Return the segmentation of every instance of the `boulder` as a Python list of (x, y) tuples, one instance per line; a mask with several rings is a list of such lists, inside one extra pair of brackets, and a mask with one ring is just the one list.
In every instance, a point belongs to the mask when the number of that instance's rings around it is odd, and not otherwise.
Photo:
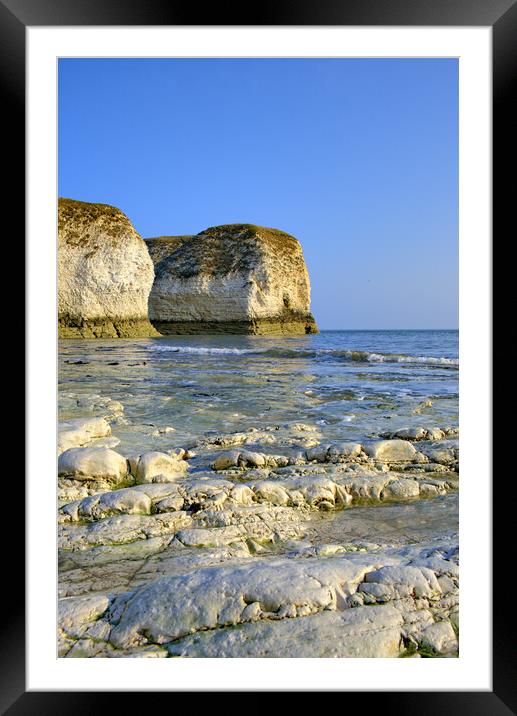
[(214, 470), (225, 470), (237, 466), (238, 464), (240, 453), (239, 451), (233, 451), (219, 455), (213, 463), (212, 466)]
[(360, 456), (362, 452), (362, 445), (354, 442), (342, 442), (344, 443), (318, 445), (305, 451), (305, 456), (308, 462), (334, 462), (332, 463), (352, 461)]
[(429, 647), (436, 653), (440, 654), (455, 653), (458, 649), (458, 641), (454, 630), (450, 621), (446, 620), (442, 620), (431, 625), (424, 630), (421, 640), (420, 642)]
[(111, 435), (111, 428), (108, 422), (103, 418), (89, 418), (85, 419), (76, 419), (58, 424), (58, 453), (62, 452), (70, 448), (82, 446), (97, 438), (103, 438)]
[(442, 591), (434, 571), (426, 567), (406, 566), (393, 566), (389, 565), (369, 572), (365, 576), (365, 583), (359, 587), (359, 591), (373, 592), (368, 585), (374, 584), (390, 588), (392, 598), (403, 598), (412, 595), (416, 597), (435, 599), (441, 595)]
[(158, 482), (170, 482), (183, 477), (188, 468), (187, 462), (180, 458), (156, 451), (151, 451), (141, 455), (136, 462), (129, 463), (136, 466), (135, 472), (136, 482), (139, 484)]
[(406, 440), (396, 439), (392, 440), (383, 440), (375, 441), (363, 447), (368, 456), (379, 462), (389, 463), (412, 462), (416, 459), (417, 451), (413, 445)]
[(142, 514), (147, 515), (151, 514), (152, 499), (142, 491), (131, 488), (126, 488), (104, 493), (92, 495), (74, 503), (67, 504), (60, 510), (60, 514), (67, 517), (69, 521), (94, 521), (118, 514)]
[(154, 278), (154, 267), (145, 243), (136, 231), (127, 217), (115, 207), (60, 198), (58, 204), (58, 325), (60, 338), (104, 338), (155, 336), (159, 334), (148, 321), (148, 299)]
[(109, 598), (105, 595), (97, 595), (93, 596), (76, 597), (61, 599), (58, 604), (58, 623), (60, 628), (68, 634), (72, 636), (76, 636), (82, 633), (86, 625), (97, 620), (105, 612), (109, 605)]
[(387, 500), (391, 499), (396, 500), (401, 500), (419, 496), (420, 492), (419, 481), (408, 479), (403, 479), (401, 480), (396, 480), (389, 483), (383, 490), (381, 494), (381, 499)]
[(405, 440), (411, 440), (415, 441), (423, 439), (427, 436), (427, 429), (420, 427), (401, 428), (394, 433), (392, 437)]
[(170, 254), (164, 258), (166, 240), (147, 239), (154, 258), (156, 275), (149, 301), (149, 317), (160, 333), (202, 333), (209, 332), (263, 334), (301, 334), (318, 332), (310, 308), (310, 282), (301, 247), (295, 238), (281, 231), (248, 224), (236, 224), (211, 227), (192, 237), (169, 237)]
[(281, 505), (279, 506), (287, 505), (289, 501), (289, 494), (282, 486), (272, 481), (265, 481), (260, 483), (255, 490), (255, 495), (258, 500), (267, 502), (274, 505)]
[(109, 448), (80, 447), (67, 449), (58, 457), (58, 475), (68, 477), (77, 480), (105, 480), (117, 483), (123, 480), (128, 475), (128, 467), (126, 458)]
[(268, 467), (273, 468), (280, 467), (284, 467), (289, 464), (289, 458), (281, 455), (271, 455), (248, 451), (241, 451), (235, 450), (219, 455), (212, 464), (213, 470), (225, 470), (233, 467), (246, 468), (259, 468)]

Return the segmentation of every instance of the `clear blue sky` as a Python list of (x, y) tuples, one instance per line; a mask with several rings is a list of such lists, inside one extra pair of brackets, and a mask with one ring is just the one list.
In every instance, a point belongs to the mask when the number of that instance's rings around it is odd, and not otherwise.
[(195, 233), (217, 224), (243, 222), (279, 228), (295, 235), (301, 241), (311, 277), (313, 311), (321, 328), (456, 328), (458, 324), (458, 62), (452, 59), (67, 59), (59, 61), (59, 196), (112, 204), (125, 211), (143, 237)]

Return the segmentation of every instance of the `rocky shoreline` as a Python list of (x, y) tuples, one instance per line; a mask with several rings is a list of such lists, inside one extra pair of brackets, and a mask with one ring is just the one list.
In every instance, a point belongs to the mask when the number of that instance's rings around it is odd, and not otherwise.
[(327, 523), (357, 510), (416, 509), (458, 492), (458, 432), (452, 427), (423, 424), (388, 436), (371, 436), (360, 442), (320, 443), (317, 427), (299, 422), (231, 433), (208, 433), (186, 447), (125, 456), (117, 452), (116, 428), (125, 418), (121, 402), (106, 399), (101, 415), (69, 421), (59, 427), (59, 656), (68, 657), (354, 657), (453, 656), (458, 653), (458, 551), (456, 535), (429, 537), (423, 541), (339, 539), (334, 543), (325, 541)]

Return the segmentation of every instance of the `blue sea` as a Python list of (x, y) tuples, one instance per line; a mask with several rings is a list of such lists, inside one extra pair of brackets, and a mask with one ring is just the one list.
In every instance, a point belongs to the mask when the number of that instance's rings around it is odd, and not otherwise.
[[(357, 439), (410, 425), (430, 424), (440, 426), (458, 424), (458, 330), (334, 330), (300, 337), (224, 336), (177, 336), (141, 340), (61, 341), (59, 349), (60, 420), (89, 415), (90, 396), (108, 396), (123, 403), (127, 424), (119, 426), (117, 434), (121, 441), (118, 451), (130, 453), (137, 449), (158, 449), (164, 445), (178, 447), (191, 443), (205, 433), (215, 431), (228, 433), (278, 423), (297, 421), (317, 425), (324, 439), (333, 440)], [(151, 428), (174, 427), (166, 438), (149, 436)]]

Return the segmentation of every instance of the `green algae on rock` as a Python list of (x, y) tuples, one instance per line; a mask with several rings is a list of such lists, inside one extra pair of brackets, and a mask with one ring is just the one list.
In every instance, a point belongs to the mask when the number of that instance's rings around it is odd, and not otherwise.
[(165, 237), (146, 240), (155, 265), (156, 276), (149, 300), (149, 316), (154, 326), (162, 333), (223, 333), (300, 335), (319, 332), (310, 310), (310, 282), (301, 247), (296, 238), (279, 230), (248, 224), (233, 224), (208, 228), (195, 236)]
[(154, 277), (153, 265), (145, 243), (136, 231), (127, 217), (116, 207), (61, 198), (58, 202), (58, 334), (60, 338), (119, 338), (146, 337), (159, 335), (149, 321), (147, 304)]
[(99, 316), (91, 319), (83, 319), (76, 317), (60, 316), (58, 322), (58, 334), (61, 339), (72, 338), (94, 339), (105, 338), (127, 338), (158, 337), (160, 334), (147, 318), (133, 319), (108, 318)]

